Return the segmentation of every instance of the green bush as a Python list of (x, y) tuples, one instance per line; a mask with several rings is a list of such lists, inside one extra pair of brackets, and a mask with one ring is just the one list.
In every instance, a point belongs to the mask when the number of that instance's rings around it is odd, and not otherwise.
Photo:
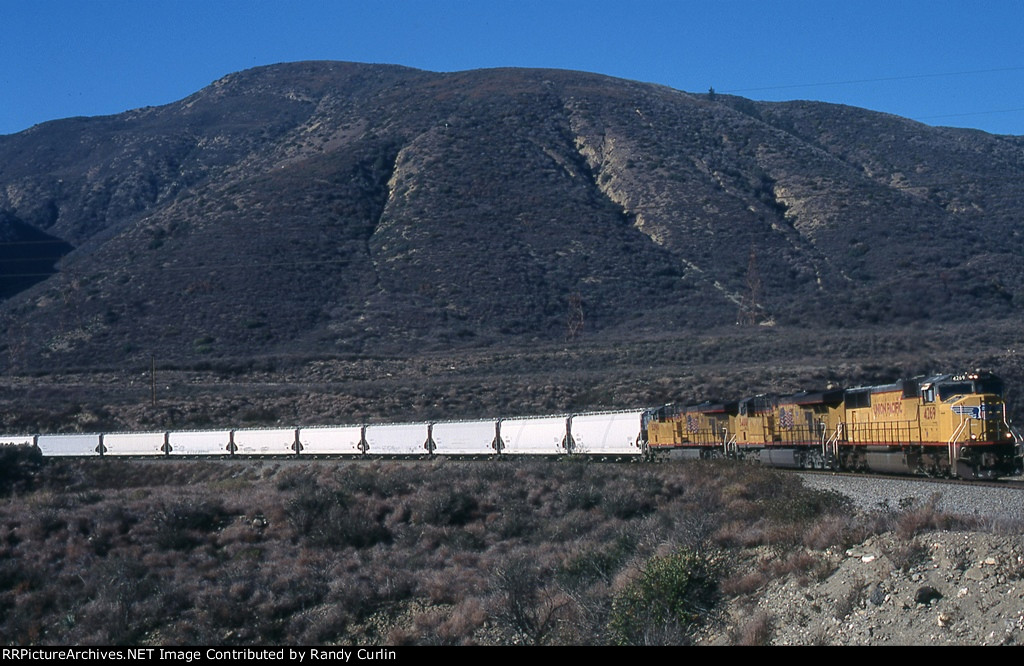
[(710, 564), (704, 556), (684, 547), (667, 556), (656, 556), (647, 561), (640, 576), (613, 598), (608, 637), (613, 643), (623, 645), (657, 644), (686, 642), (687, 637), (702, 620), (713, 605), (717, 586)]

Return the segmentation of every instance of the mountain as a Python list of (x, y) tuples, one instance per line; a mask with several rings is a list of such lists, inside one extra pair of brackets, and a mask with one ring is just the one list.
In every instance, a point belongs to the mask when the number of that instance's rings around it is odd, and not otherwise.
[(887, 114), (816, 102), (766, 103), (568, 71), (504, 69), (435, 73), (400, 67), (334, 62), (303, 62), (262, 67), (229, 75), (179, 102), (110, 116), (52, 121), (0, 139), (0, 365), (26, 369), (97, 367), (156, 357), (173, 360), (530, 345), (577, 335), (608, 341), (743, 323), (828, 330), (861, 326), (908, 326), (1018, 318), (1024, 303), (1020, 214), (1024, 200), (1024, 138), (929, 126)]

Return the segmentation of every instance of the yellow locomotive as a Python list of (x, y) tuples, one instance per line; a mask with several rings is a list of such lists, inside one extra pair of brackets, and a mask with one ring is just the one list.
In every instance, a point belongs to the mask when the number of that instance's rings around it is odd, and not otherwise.
[(646, 419), (647, 450), (650, 454), (708, 458), (721, 456), (755, 460), (780, 467), (855, 470), (962, 477), (967, 479), (990, 478), (1015, 473), (1020, 465), (1020, 442), (1008, 423), (1001, 379), (986, 371), (953, 375), (941, 375), (904, 380), (892, 384), (780, 396), (760, 395), (734, 402), (677, 407), (670, 405), (651, 412)]

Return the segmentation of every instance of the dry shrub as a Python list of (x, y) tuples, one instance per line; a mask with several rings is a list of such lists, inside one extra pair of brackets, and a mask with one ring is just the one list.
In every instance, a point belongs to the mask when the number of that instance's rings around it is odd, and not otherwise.
[(302, 486), (288, 504), (288, 520), (298, 536), (309, 539), (313, 544), (325, 547), (345, 547), (366, 548), (382, 542), (390, 542), (392, 535), (383, 523), (386, 515), (383, 505), (375, 507), (367, 504), (356, 504), (346, 492), (318, 486)]
[(447, 617), (447, 608), (435, 607), (429, 607), (417, 611), (412, 615), (411, 622), (416, 635), (415, 644), (441, 645), (450, 645), (455, 643), (440, 635), (439, 629)]
[(788, 523), (770, 524), (765, 531), (765, 540), (764, 544), (777, 549), (787, 550), (795, 547), (802, 543), (805, 527), (802, 523)]
[(751, 571), (739, 576), (728, 577), (722, 580), (719, 585), (720, 591), (726, 596), (735, 597), (750, 594), (762, 588), (770, 580), (762, 571)]
[(811, 553), (804, 551), (791, 553), (782, 559), (774, 559), (769, 562), (765, 562), (763, 568), (771, 577), (779, 577), (792, 574), (805, 574), (817, 570), (822, 566), (823, 562), (819, 557)]
[(923, 502), (915, 501), (905, 510), (897, 516), (895, 530), (898, 536), (902, 538), (910, 538), (925, 531), (942, 530), (950, 529), (957, 521), (953, 516), (943, 513), (937, 508), (941, 495), (936, 493)]
[(471, 642), (475, 632), (482, 627), (487, 620), (488, 616), (484, 603), (478, 598), (468, 598), (452, 607), (446, 617), (436, 626), (435, 635), (446, 644), (467, 644)]
[(412, 506), (411, 521), (417, 524), (426, 524), (438, 526), (460, 526), (465, 525), (476, 518), (478, 514), (478, 503), (476, 498), (464, 490), (446, 486), (439, 488), (435, 486), (430, 488), (423, 489), (415, 498)]
[(29, 539), (36, 542), (44, 542), (49, 538), (63, 532), (68, 526), (62, 510), (48, 506), (43, 506), (26, 515), (24, 532)]
[(774, 621), (771, 615), (763, 611), (759, 611), (739, 628), (736, 644), (744, 646), (753, 646), (768, 645), (772, 637), (774, 630)]
[(606, 515), (623, 520), (629, 520), (646, 515), (654, 510), (653, 494), (649, 492), (638, 493), (635, 488), (616, 486), (606, 491), (602, 508)]
[(181, 550), (193, 547), (202, 542), (204, 533), (209, 533), (219, 529), (230, 521), (232, 516), (224, 507), (221, 502), (201, 499), (177, 501), (169, 505), (160, 505), (152, 519), (157, 526), (156, 545), (164, 549)]
[(563, 586), (572, 589), (581, 589), (598, 582), (609, 586), (630, 556), (634, 554), (637, 546), (635, 537), (626, 533), (621, 533), (608, 545), (603, 545), (599, 548), (585, 550), (566, 559), (557, 571), (557, 580)]
[(275, 484), (278, 491), (284, 491), (295, 490), (315, 484), (314, 478), (310, 471), (304, 468), (296, 467), (292, 467), (284, 470), (277, 474)]
[(891, 547), (886, 549), (885, 553), (895, 567), (902, 571), (909, 571), (928, 562), (931, 558), (929, 549), (926, 545), (916, 538), (912, 538), (908, 541), (900, 541), (896, 543)]
[(25, 492), (35, 486), (36, 479), (43, 464), (42, 454), (37, 448), (30, 446), (5, 446), (0, 448), (0, 494), (5, 496), (12, 492), (17, 493)]
[(502, 510), (497, 516), (489, 517), (489, 531), (502, 540), (515, 540), (520, 539), (531, 541), (540, 535), (540, 522), (535, 513), (523, 499), (514, 498), (505, 504)]
[[(565, 484), (557, 492), (567, 511), (585, 511), (600, 506), (604, 498), (602, 489), (590, 482), (575, 479)], [(583, 470), (582, 466), (577, 465), (575, 469)]]
[(728, 547), (749, 548), (768, 543), (768, 526), (762, 521), (753, 523), (737, 520), (731, 520), (722, 525), (712, 536), (712, 540), (719, 546)]
[(424, 572), (416, 584), (416, 591), (432, 603), (439, 604), (453, 604), (477, 594), (486, 586), (485, 577), (478, 567), (463, 567), (453, 563), (441, 569)]
[(850, 517), (836, 514), (819, 517), (804, 533), (802, 541), (805, 546), (818, 550), (823, 550), (831, 546), (842, 547), (847, 546), (848, 537), (853, 531)]
[(535, 560), (522, 556), (514, 556), (505, 560), (493, 573), (494, 585), (498, 592), (497, 614), (532, 645), (543, 645), (556, 628), (566, 606), (570, 603), (570, 599), (549, 583), (550, 572), (545, 570)]
[(385, 644), (391, 646), (403, 646), (416, 645), (419, 636), (418, 632), (414, 626), (397, 625), (388, 629), (385, 639)]
[(723, 505), (723, 513), (738, 519), (750, 520), (760, 518), (764, 513), (763, 508), (756, 502), (744, 497), (737, 497), (727, 500)]

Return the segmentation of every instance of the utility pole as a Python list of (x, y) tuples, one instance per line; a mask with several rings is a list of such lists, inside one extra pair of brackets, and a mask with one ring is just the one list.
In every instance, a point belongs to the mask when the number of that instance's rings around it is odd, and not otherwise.
[(152, 407), (156, 408), (156, 394), (155, 371), (155, 355), (151, 353), (151, 395)]
[(575, 292), (570, 296), (569, 305), (569, 312), (567, 320), (567, 339), (574, 340), (582, 333), (584, 322), (582, 299), (580, 292)]
[(744, 296), (740, 305), (738, 321), (741, 325), (754, 325), (758, 323), (759, 316), (758, 312), (762, 298), (762, 285), (756, 262), (756, 251), (752, 246), (749, 257), (746, 279), (747, 292)]

